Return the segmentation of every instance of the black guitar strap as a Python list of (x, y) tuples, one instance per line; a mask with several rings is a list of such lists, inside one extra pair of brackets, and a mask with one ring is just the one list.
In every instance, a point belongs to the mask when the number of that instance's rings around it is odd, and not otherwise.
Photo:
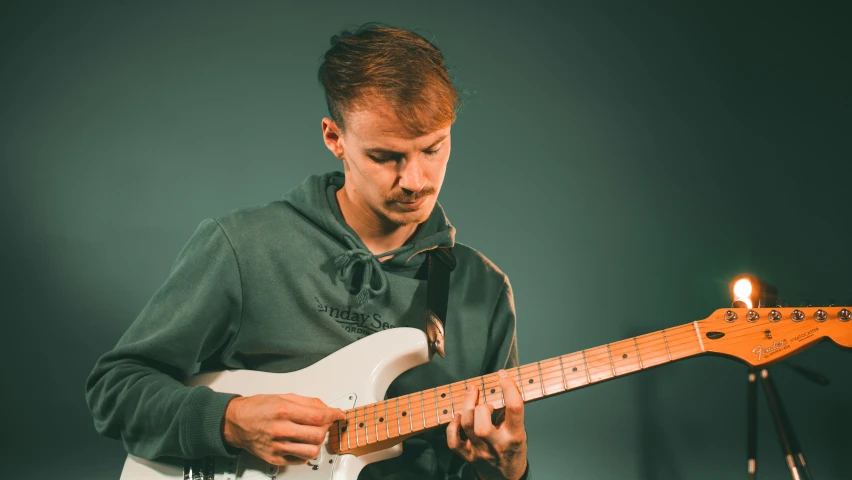
[(450, 274), (456, 267), (456, 260), (450, 247), (434, 248), (428, 252), (427, 300), (425, 313), (426, 321), (426, 331), (429, 341), (430, 359), (436, 352), (442, 357), (445, 357), (444, 346), (444, 334), (447, 317)]

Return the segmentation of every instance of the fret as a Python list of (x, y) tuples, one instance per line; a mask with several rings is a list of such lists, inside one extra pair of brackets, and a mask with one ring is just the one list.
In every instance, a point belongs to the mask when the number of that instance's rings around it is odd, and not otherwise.
[(387, 405), (387, 401), (384, 402), (385, 411), (384, 422), (386, 426), (386, 439), (390, 438), (389, 426), (390, 420), (388, 413)]
[[(439, 424), (442, 424), (441, 415), (445, 416), (450, 414), (450, 410), (447, 408), (443, 408), (443, 409), (439, 414)], [(447, 392), (443, 392), (440, 394), (440, 398), (443, 399), (447, 398)], [(447, 385), (439, 388), (445, 388), (449, 391), (451, 395), (451, 385)], [(447, 419), (444, 419), (443, 422), (447, 422)], [(436, 389), (436, 394), (437, 392), (437, 387)], [(452, 398), (451, 396), (449, 397)]]
[(700, 349), (703, 344), (697, 344), (692, 340), (686, 342), (682, 341), (676, 341), (676, 339), (691, 339), (696, 332), (695, 325), (691, 325), (687, 324), (670, 329), (673, 336), (673, 341), (671, 344), (671, 356), (673, 361), (702, 353)]
[[(520, 389), (523, 394), (522, 396), (524, 401), (530, 401), (542, 397), (538, 391), (534, 384), (538, 381), (537, 379), (539, 378), (536, 364), (529, 364), (523, 366), (517, 367), (520, 373), (519, 375), (520, 381)], [(526, 391), (529, 386), (530, 391)]]
[(399, 408), (399, 397), (396, 397), (395, 401), (396, 405), (396, 412), (398, 428), (398, 436), (402, 436), (401, 429), (401, 420)]
[(672, 361), (672, 358), (667, 339), (665, 332), (665, 329), (661, 330), (665, 345), (669, 361)]
[(612, 371), (613, 369), (609, 355), (609, 350), (608, 346), (601, 346), (586, 350), (587, 366), (589, 377), (593, 383), (603, 381), (614, 377)]
[(339, 443), (338, 447), (338, 451), (342, 451), (343, 450), (342, 443), (342, 437), (343, 433), (341, 429), (342, 428), (340, 422), (340, 421), (337, 422), (338, 434), (338, 443)]
[(452, 385), (451, 383), (449, 387), (450, 397), (450, 401), (452, 417), (455, 418), (454, 406), (453, 391)]
[(408, 397), (408, 408), (407, 415), (409, 419), (410, 425), (410, 432), (414, 432), (413, 425), (413, 421), (411, 407), (411, 394), (409, 394)]
[(568, 389), (577, 388), (588, 384), (585, 372), (585, 362), (582, 352), (579, 352), (564, 356), (564, 367), (568, 370), (564, 381), (568, 385)]
[(424, 429), (427, 428), (426, 418), (425, 413), (425, 403), (423, 391), (420, 392), (421, 404), (421, 411), (423, 419), (423, 425)]
[(641, 356), (639, 350), (638, 342), (636, 338), (634, 336), (633, 340), (635, 347), (637, 358), (639, 362), (639, 365), (640, 369), (644, 369), (642, 362)]
[(607, 351), (609, 358), (610, 364), (613, 377), (617, 376), (616, 375), (615, 366), (613, 362), (611, 348), (609, 344), (607, 344), (606, 349), (607, 347)]
[(665, 347), (661, 332), (656, 332), (638, 337), (637, 342), (641, 355), (643, 366), (645, 369), (669, 362), (666, 354), (667, 351)]
[(588, 364), (585, 351), (583, 349), (582, 354), (585, 370), (588, 385), (589, 384), (592, 384), (591, 379), (588, 368)]
[[(496, 373), (494, 373), (489, 375), (492, 379), (488, 381), (493, 381), (497, 383), (491, 388), (489, 389), (485, 386), (484, 377), (482, 375), (483, 383), (482, 381), (484, 395), (487, 393), (491, 394), (493, 396), (499, 388), (502, 396), (502, 389), (499, 383), (499, 378)], [(490, 404), (497, 408), (502, 408), (498, 404), (499, 400), (492, 398)], [(485, 395), (483, 397), (483, 403), (490, 403), (485, 400)]]
[(358, 426), (358, 421), (357, 408), (354, 409), (355, 417), (355, 425), (354, 423), (356, 434), (356, 446), (360, 448), (360, 444), (358, 432), (359, 427)]
[(485, 386), (484, 377), (482, 376), (478, 377), (480, 378), (482, 390), (483, 400), (483, 404), (487, 403), (486, 390)]
[(374, 404), (374, 416), (373, 420), (375, 425), (376, 432), (376, 442), (380, 441), (379, 440), (379, 424), (377, 412), (377, 404)]
[(611, 358), (614, 363), (616, 375), (623, 375), (637, 371), (641, 368), (638, 363), (635, 347), (634, 343), (630, 340), (615, 342), (609, 345), (611, 353)]
[(363, 427), (365, 430), (365, 445), (369, 445), (370, 441), (369, 440), (369, 420), (367, 417), (367, 412), (368, 406), (364, 406), (364, 418)]
[[(522, 400), (526, 403), (526, 398), (524, 390), (522, 381), (521, 380), (521, 376), (520, 367), (516, 367), (517, 372), (518, 376), (518, 385), (520, 392), (522, 396)], [(505, 401), (504, 404), (505, 406)]]
[(437, 387), (434, 388), (435, 404), (435, 409), (436, 413), (437, 425), (441, 423), (438, 401)]
[(563, 363), (562, 356), (559, 356), (558, 359), (559, 359), (559, 363), (562, 380), (564, 387), (565, 392), (569, 389), (567, 381), (565, 374)]
[(345, 413), (346, 424), (343, 428), (345, 429), (347, 438), (347, 449), (351, 449), (351, 428), (349, 428), (349, 422), (348, 415), (349, 417), (349, 413), (348, 409)]
[(538, 370), (540, 383), (542, 392), (542, 397), (546, 396), (545, 388), (544, 383), (541, 367), (541, 362), (537, 362), (537, 366)]

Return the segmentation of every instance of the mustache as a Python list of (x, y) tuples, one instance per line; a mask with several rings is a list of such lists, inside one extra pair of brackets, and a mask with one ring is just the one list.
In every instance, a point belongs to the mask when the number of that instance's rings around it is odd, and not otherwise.
[(430, 186), (422, 188), (418, 193), (412, 194), (406, 194), (405, 192), (401, 192), (395, 193), (388, 197), (388, 201), (399, 202), (414, 202), (418, 201), (423, 198), (435, 193), (435, 188)]

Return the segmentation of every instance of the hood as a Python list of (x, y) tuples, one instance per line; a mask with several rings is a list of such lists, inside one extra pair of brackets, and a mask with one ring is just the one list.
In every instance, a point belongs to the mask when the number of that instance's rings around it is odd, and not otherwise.
[[(364, 305), (373, 297), (384, 293), (387, 287), (387, 271), (418, 268), (426, 258), (426, 252), (433, 249), (454, 246), (455, 229), (448, 221), (441, 205), (437, 201), (427, 220), (420, 225), (417, 231), (408, 242), (399, 248), (378, 254), (371, 253), (355, 232), (345, 223), (336, 200), (335, 193), (344, 185), (345, 179), (343, 172), (331, 172), (326, 174), (310, 176), (300, 185), (286, 194), (282, 199), (303, 216), (341, 243), (346, 251), (334, 259), (335, 266), (338, 270), (338, 277), (347, 285), (356, 269), (362, 272), (360, 279), (356, 279), (357, 297), (359, 304)], [(379, 259), (393, 254), (392, 258), (379, 263)]]

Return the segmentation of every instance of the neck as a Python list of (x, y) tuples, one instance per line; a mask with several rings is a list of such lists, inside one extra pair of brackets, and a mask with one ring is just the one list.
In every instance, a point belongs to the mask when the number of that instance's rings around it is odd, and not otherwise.
[[(705, 353), (697, 321), (684, 325), (518, 367), (506, 369), (526, 403), (689, 357)], [(460, 412), (467, 387), (479, 389), (478, 404), (491, 404), (496, 410), (504, 407), (503, 393), (496, 373), (422, 391), (346, 411), (346, 421), (335, 424), (330, 432), (329, 443), (337, 451), (344, 453), (356, 452), (380, 445), (385, 445), (451, 422), (457, 408)]]
[(420, 224), (413, 224), (401, 226), (392, 224), (364, 205), (352, 201), (344, 186), (337, 191), (335, 195), (344, 220), (355, 232), (373, 254), (383, 253), (401, 247), (416, 231)]

